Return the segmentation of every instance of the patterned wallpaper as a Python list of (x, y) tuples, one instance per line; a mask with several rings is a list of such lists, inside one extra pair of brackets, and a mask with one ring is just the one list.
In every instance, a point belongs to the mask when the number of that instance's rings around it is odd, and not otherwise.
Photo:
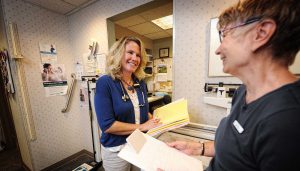
[(88, 46), (92, 39), (98, 41), (99, 45), (99, 53), (107, 53), (108, 49), (108, 37), (107, 32), (106, 19), (113, 16), (143, 4), (151, 0), (101, 0), (76, 13), (69, 17), (70, 31), (71, 38), (73, 50), (76, 60), (81, 61), (81, 55), (88, 51)]
[[(106, 18), (110, 17), (150, 1), (151, 0), (101, 0), (91, 5), (68, 17), (51, 12), (36, 6), (31, 5), (21, 0), (3, 0), (6, 22), (14, 22), (18, 24), (20, 41), (22, 52), (26, 57), (24, 61), (24, 66), (26, 79), (33, 117), (37, 134), (37, 140), (30, 143), (30, 147), (35, 171), (39, 170), (48, 166), (82, 149), (92, 150), (92, 146), (88, 113), (87, 109), (81, 109), (79, 104), (78, 87), (75, 90), (75, 94), (71, 103), (71, 108), (69, 112), (65, 114), (60, 112), (64, 105), (66, 98), (63, 96), (58, 96), (46, 98), (40, 74), (40, 59), (38, 43), (42, 42), (46, 43), (50, 42), (56, 44), (58, 55), (58, 62), (64, 64), (66, 68), (69, 82), (70, 82), (70, 75), (74, 70), (74, 65), (76, 61), (81, 61), (82, 54), (87, 52), (91, 38), (99, 42), (99, 53), (106, 53), (108, 49)], [(173, 75), (174, 81), (173, 96), (175, 100), (184, 97), (188, 99), (189, 103), (189, 109), (192, 121), (207, 124), (217, 125), (221, 118), (225, 116), (225, 109), (214, 107), (203, 103), (203, 99), (204, 93), (203, 88), (205, 82), (217, 82), (222, 81), (228, 83), (233, 83), (240, 82), (236, 79), (231, 77), (223, 78), (207, 78), (209, 27), (209, 22), (210, 18), (215, 17), (220, 13), (222, 9), (237, 1), (237, 0), (220, 1), (216, 0), (174, 0), (174, 19), (175, 17), (173, 40)]]
[(71, 110), (65, 114), (61, 113), (61, 109), (65, 106), (66, 96), (58, 96), (46, 98), (42, 82), (40, 71), (40, 65), (41, 63), (39, 51), (39, 42), (48, 43), (53, 43), (56, 45), (58, 54), (58, 63), (65, 64), (68, 80), (70, 83), (70, 74), (75, 71), (73, 66), (74, 62), (70, 39), (68, 20), (66, 17), (32, 5), (20, 0), (4, 0), (3, 3), (6, 22), (15, 22), (18, 26), (19, 35), (22, 52), (26, 58), (23, 61), (25, 80), (26, 80), (33, 118), (37, 135), (37, 141), (29, 142), (30, 146), (34, 170), (40, 170), (58, 161), (83, 149), (91, 150), (92, 147), (88, 114), (81, 112), (79, 106), (79, 99), (76, 94), (71, 104)]
[(174, 0), (174, 18), (175, 18), (173, 38), (173, 59), (174, 57), (173, 66), (174, 88), (173, 92), (174, 100), (184, 97), (188, 99), (189, 106), (189, 112), (191, 115), (192, 122), (196, 122), (204, 124), (218, 125), (220, 120), (225, 116), (226, 110), (222, 108), (216, 107), (203, 103), (203, 98), (205, 94), (203, 89), (205, 82), (216, 83), (222, 81), (225, 83), (239, 83), (238, 79), (231, 77), (226, 77), (208, 78), (208, 67), (209, 33), (209, 22), (211, 18), (216, 17), (225, 8), (238, 0), (218, 1), (220, 0), (190, 0), (186, 1), (180, 0)]
[(85, 53), (89, 43), (93, 39), (98, 40), (100, 47), (100, 52), (107, 52), (108, 45), (107, 40), (106, 18), (107, 18), (149, 1), (135, 0), (126, 1), (120, 0), (109, 1), (109, 0), (99, 1), (88, 7), (68, 17), (58, 14), (52, 12), (25, 2), (21, 0), (3, 0), (6, 24), (9, 22), (14, 22), (18, 25), (18, 29), (22, 53), (26, 57), (23, 62), (25, 79), (28, 87), (28, 93), (37, 136), (37, 141), (29, 142), (34, 170), (40, 170), (61, 160), (83, 149), (92, 150), (91, 134), (89, 117), (87, 108), (80, 108), (78, 83), (74, 91), (74, 95), (69, 112), (64, 114), (60, 112), (66, 101), (66, 96), (45, 97), (45, 94), (40, 73), (40, 65), (41, 63), (39, 51), (39, 42), (44, 43), (55, 43), (58, 55), (58, 63), (65, 64), (66, 72), (70, 84), (71, 80), (70, 75), (74, 70), (74, 66), (76, 61), (80, 60), (82, 53)]

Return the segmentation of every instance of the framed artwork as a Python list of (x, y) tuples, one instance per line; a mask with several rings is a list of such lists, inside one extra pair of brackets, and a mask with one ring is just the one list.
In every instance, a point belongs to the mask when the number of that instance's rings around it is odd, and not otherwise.
[(160, 48), (159, 51), (159, 57), (161, 58), (165, 57), (169, 57), (169, 48)]

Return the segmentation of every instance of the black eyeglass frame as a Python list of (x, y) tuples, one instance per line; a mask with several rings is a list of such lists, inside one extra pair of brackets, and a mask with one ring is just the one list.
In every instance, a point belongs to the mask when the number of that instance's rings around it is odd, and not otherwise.
[(219, 37), (220, 43), (222, 43), (224, 36), (225, 38), (224, 34), (226, 30), (227, 31), (240, 27), (248, 25), (261, 20), (263, 17), (261, 16), (259, 17), (252, 17), (248, 19), (243, 23), (239, 24), (235, 26), (230, 27), (225, 29), (219, 30)]

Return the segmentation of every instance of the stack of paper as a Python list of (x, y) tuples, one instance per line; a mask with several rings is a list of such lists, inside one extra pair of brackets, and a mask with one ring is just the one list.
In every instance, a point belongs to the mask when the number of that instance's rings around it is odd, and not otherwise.
[(165, 171), (203, 171), (202, 161), (187, 155), (175, 149), (170, 147), (163, 142), (156, 139), (148, 135), (143, 133), (137, 129), (127, 138), (127, 143), (123, 149), (119, 152), (118, 156), (121, 158), (146, 171), (155, 171), (159, 168)]
[(189, 122), (189, 117), (187, 105), (187, 100), (185, 99), (181, 99), (176, 101), (156, 109), (154, 112), (154, 117), (159, 118), (162, 125), (159, 126), (149, 130), (147, 133), (149, 135), (154, 136), (173, 129), (181, 127), (188, 124)]

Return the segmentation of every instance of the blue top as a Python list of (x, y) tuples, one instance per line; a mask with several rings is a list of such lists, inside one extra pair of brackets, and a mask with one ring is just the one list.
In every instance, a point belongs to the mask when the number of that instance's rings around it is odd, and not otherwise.
[[(102, 134), (100, 139), (101, 143), (104, 147), (112, 147), (121, 145), (126, 143), (126, 139), (129, 135), (117, 135), (104, 132), (116, 121), (135, 124), (135, 117), (133, 104), (129, 98), (125, 101), (121, 98), (124, 96), (122, 89), (123, 88), (126, 95), (129, 97), (126, 91), (119, 79), (113, 80), (109, 75), (104, 75), (97, 80), (96, 87), (96, 91), (94, 99), (96, 113), (99, 125), (102, 131)], [(139, 101), (140, 107), (140, 124), (145, 123), (148, 119), (148, 115), (149, 107), (147, 99), (146, 85), (144, 81), (140, 81), (134, 78), (134, 84), (139, 83), (140, 87), (135, 87)]]

